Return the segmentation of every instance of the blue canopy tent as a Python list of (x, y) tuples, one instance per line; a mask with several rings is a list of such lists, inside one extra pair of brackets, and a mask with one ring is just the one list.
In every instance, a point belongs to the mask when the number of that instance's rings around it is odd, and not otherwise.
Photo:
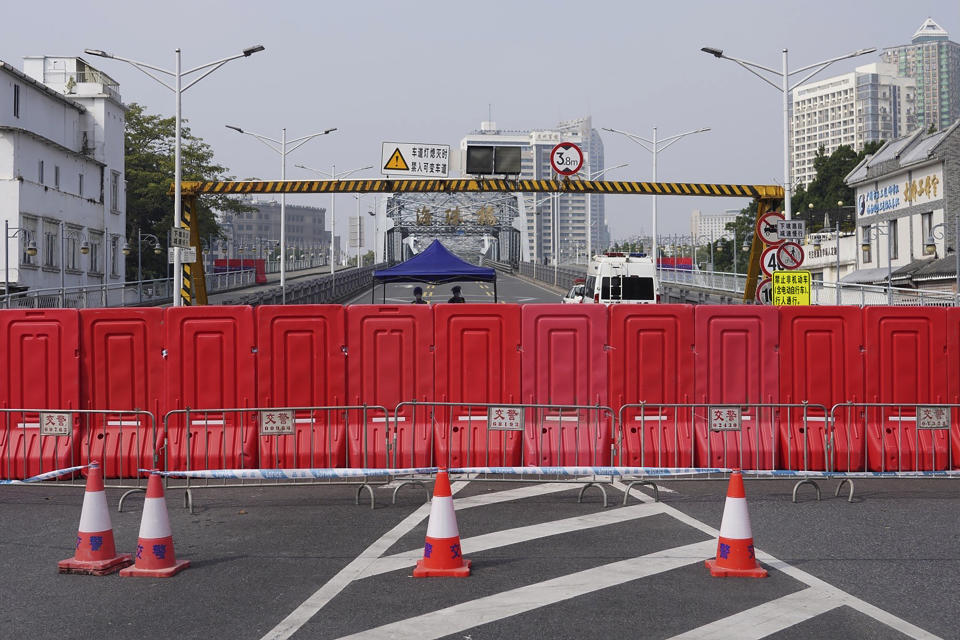
[(475, 266), (461, 259), (452, 253), (438, 240), (434, 240), (425, 250), (411, 258), (390, 268), (375, 271), (373, 277), (372, 302), (375, 302), (375, 287), (377, 282), (383, 283), (383, 301), (385, 302), (386, 282), (420, 282), (437, 284), (464, 281), (492, 282), (494, 286), (494, 297), (497, 302), (496, 273), (494, 268)]

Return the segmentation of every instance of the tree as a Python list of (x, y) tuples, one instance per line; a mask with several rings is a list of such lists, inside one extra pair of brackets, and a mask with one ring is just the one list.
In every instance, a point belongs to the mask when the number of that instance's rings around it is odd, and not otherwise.
[[(149, 114), (144, 106), (134, 103), (128, 107), (125, 130), (125, 159), (127, 210), (127, 236), (132, 255), (141, 250), (144, 279), (165, 277), (167, 269), (166, 251), (158, 257), (145, 242), (143, 247), (137, 247), (137, 231), (156, 235), (166, 248), (167, 231), (173, 226), (173, 196), (170, 190), (174, 177), (175, 118)], [(186, 126), (181, 127), (182, 180), (214, 181), (231, 179), (226, 168), (215, 162), (213, 149)], [(212, 210), (236, 212), (253, 210), (236, 199), (224, 196), (205, 196), (198, 200), (198, 223), (201, 238), (217, 237), (221, 234)], [(136, 280), (137, 261), (128, 259), (127, 280)]]
[(824, 213), (829, 214), (835, 223), (837, 215), (841, 218), (841, 228), (850, 231), (855, 224), (854, 217), (850, 215), (851, 209), (839, 209), (837, 203), (842, 201), (846, 207), (854, 205), (854, 191), (846, 185), (844, 179), (866, 156), (874, 153), (882, 146), (883, 141), (865, 143), (862, 151), (858, 153), (847, 145), (841, 145), (831, 154), (827, 156), (823, 147), (820, 147), (814, 159), (815, 178), (806, 188), (799, 186), (790, 203), (797, 219), (806, 220), (808, 232), (816, 231), (823, 227)]

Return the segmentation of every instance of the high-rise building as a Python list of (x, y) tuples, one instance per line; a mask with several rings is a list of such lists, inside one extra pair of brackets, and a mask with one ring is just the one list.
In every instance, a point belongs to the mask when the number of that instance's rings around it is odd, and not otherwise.
[(916, 79), (916, 109), (918, 126), (928, 130), (932, 126), (937, 130), (943, 130), (960, 117), (960, 44), (950, 41), (949, 34), (932, 19), (928, 18), (915, 33), (910, 44), (891, 47), (882, 53), (883, 62), (896, 65), (899, 75)]
[(693, 210), (691, 214), (691, 234), (694, 239), (694, 245), (721, 239), (732, 239), (733, 231), (727, 230), (726, 225), (735, 222), (740, 211), (736, 209), (730, 209), (721, 214), (704, 214), (699, 210)]
[(898, 74), (896, 65), (877, 63), (858, 67), (852, 72), (801, 85), (792, 92), (791, 161), (794, 179), (806, 186), (815, 178), (814, 159), (821, 146), (828, 156), (842, 145), (847, 145), (857, 151), (861, 150), (865, 143), (893, 139), (909, 132), (917, 127), (915, 104), (916, 81)]
[[(524, 198), (527, 226), (525, 237), (532, 261), (551, 263), (556, 255), (561, 264), (586, 260), (588, 216), (592, 230), (590, 243), (592, 251), (599, 251), (609, 244), (603, 195), (569, 194), (554, 196), (544, 194), (537, 197), (529, 195)], [(603, 144), (598, 132), (592, 126), (590, 116), (558, 123), (554, 129), (513, 131), (498, 130), (494, 122), (483, 122), (480, 129), (462, 138), (460, 146), (463, 151), (470, 145), (519, 146), (521, 150), (521, 179), (550, 179), (556, 176), (550, 164), (550, 152), (559, 142), (572, 142), (580, 147), (584, 155), (584, 164), (577, 176), (581, 179), (596, 177), (604, 168)], [(557, 218), (556, 234), (553, 222)]]

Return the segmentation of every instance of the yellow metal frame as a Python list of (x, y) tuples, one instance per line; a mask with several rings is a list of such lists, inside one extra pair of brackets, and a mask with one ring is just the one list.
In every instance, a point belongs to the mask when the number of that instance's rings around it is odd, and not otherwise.
[[(758, 217), (771, 209), (774, 202), (784, 198), (783, 188), (776, 185), (764, 185), (607, 181), (568, 179), (559, 180), (455, 179), (351, 180), (224, 181), (208, 182), (186, 181), (182, 182), (183, 208), (180, 225), (191, 229), (191, 241), (197, 248), (197, 263), (183, 264), (184, 288), (180, 293), (185, 304), (191, 304), (191, 292), (195, 293), (198, 304), (207, 304), (202, 252), (198, 242), (199, 236), (196, 212), (196, 197), (206, 194), (352, 193), (438, 193), (447, 192), (565, 193), (726, 197), (750, 197), (758, 200)], [(746, 302), (754, 297), (759, 271), (759, 257), (762, 250), (762, 243), (754, 232), (744, 298)]]

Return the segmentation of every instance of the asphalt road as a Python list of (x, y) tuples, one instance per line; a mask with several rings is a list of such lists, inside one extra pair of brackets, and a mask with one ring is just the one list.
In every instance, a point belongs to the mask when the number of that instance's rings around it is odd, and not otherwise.
[[(956, 587), (960, 566), (960, 534), (956, 480), (858, 480), (855, 502), (833, 497), (832, 484), (822, 483), (825, 498), (818, 503), (806, 486), (797, 505), (790, 502), (791, 482), (748, 479), (746, 489), (758, 556), (771, 573), (769, 579), (712, 579), (701, 561), (714, 554), (726, 487), (725, 481), (669, 481), (659, 503), (636, 489), (627, 507), (620, 506), (623, 484), (607, 488), (611, 506), (603, 508), (598, 489), (587, 490), (582, 505), (570, 484), (524, 484), (508, 482), (453, 482), (463, 554), (473, 561), (473, 575), (466, 579), (411, 579), (412, 565), (422, 552), (428, 512), (421, 487), (404, 486), (391, 506), (391, 487), (377, 488), (377, 508), (355, 504), (353, 486), (255, 486), (194, 490), (195, 515), (182, 508), (182, 490), (169, 490), (167, 500), (178, 558), (191, 559), (193, 567), (169, 580), (57, 575), (56, 562), (71, 556), (83, 497), (81, 488), (46, 486), (0, 486), (0, 636), (7, 638), (297, 638), (600, 638), (623, 637), (666, 638), (847, 638), (960, 637), (960, 607)], [(122, 513), (111, 512), (119, 551), (132, 551), (136, 543), (142, 500), (133, 496)], [(108, 489), (111, 508), (117, 505), (120, 490)]]
[[(468, 303), (491, 302), (495, 300), (493, 284), (478, 282), (461, 282), (438, 285), (411, 283), (393, 283), (386, 285), (386, 292), (379, 285), (376, 289), (375, 300), (378, 305), (384, 302), (388, 304), (409, 303), (413, 301), (413, 289), (420, 285), (424, 291), (424, 299), (430, 303), (446, 303), (452, 294), (452, 286), (457, 285), (461, 286), (461, 294)], [(497, 273), (496, 300), (502, 302), (526, 304), (539, 303), (560, 303), (564, 293), (559, 289), (528, 279), (502, 273)], [(347, 304), (371, 304), (371, 295), (369, 290), (350, 300)]]

